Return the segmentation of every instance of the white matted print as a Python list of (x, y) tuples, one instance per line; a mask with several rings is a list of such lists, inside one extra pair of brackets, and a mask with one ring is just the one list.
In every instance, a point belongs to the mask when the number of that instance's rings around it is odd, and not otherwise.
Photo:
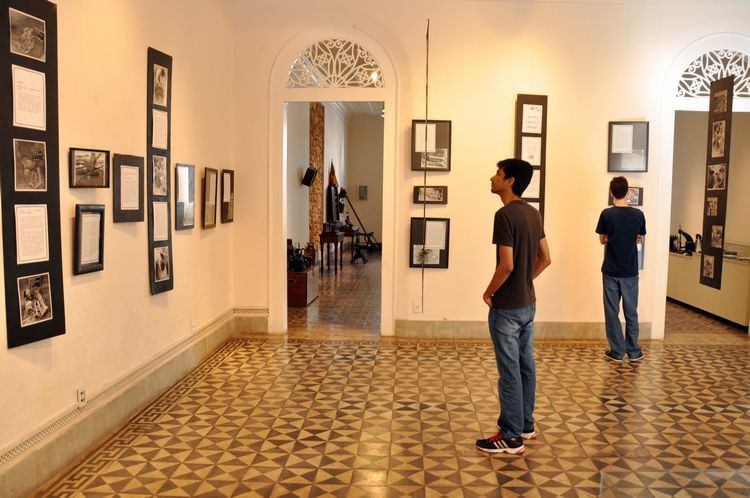
[(42, 62), (46, 62), (46, 21), (9, 7), (10, 47), (11, 53), (35, 59)]
[(721, 164), (709, 165), (707, 169), (707, 190), (726, 190), (726, 164)]
[(167, 195), (167, 171), (166, 156), (153, 155), (153, 183), (152, 187), (153, 195), (159, 195), (163, 196)]
[(714, 256), (704, 254), (703, 259), (702, 276), (705, 278), (714, 279), (714, 273), (715, 261)]
[(158, 247), (154, 248), (154, 278), (155, 282), (165, 281), (170, 279), (171, 264), (169, 251), (169, 247)]
[(724, 227), (721, 225), (712, 225), (711, 236), (711, 247), (721, 249), (723, 246), (723, 233)]
[(713, 95), (712, 106), (712, 111), (715, 113), (723, 113), (727, 111), (728, 98), (728, 94), (727, 90), (722, 90)]
[(725, 146), (725, 139), (726, 123), (725, 119), (720, 121), (717, 121), (712, 124), (712, 131), (711, 154), (711, 158), (719, 158), (724, 156)]
[(47, 191), (47, 167), (46, 142), (18, 139), (13, 139), (15, 191)]
[(718, 216), (718, 197), (707, 197), (706, 202), (706, 216)]
[(20, 66), (12, 65), (13, 103), (13, 126), (22, 127), (40, 130), (46, 130), (46, 77), (44, 73)]
[(25, 327), (53, 319), (49, 272), (17, 278), (17, 285), (19, 300), (19, 307), (21, 327)]
[(168, 96), (168, 80), (169, 82), (168, 73), (168, 69), (157, 64), (154, 64), (153, 73), (153, 104), (165, 107), (167, 106)]
[(49, 253), (48, 222), (47, 207), (45, 204), (19, 204), (14, 206), (15, 210), (17, 265), (38, 262), (49, 261)]

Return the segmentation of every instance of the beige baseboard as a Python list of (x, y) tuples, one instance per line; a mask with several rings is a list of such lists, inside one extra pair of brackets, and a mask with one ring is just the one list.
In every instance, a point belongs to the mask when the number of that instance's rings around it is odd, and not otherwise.
[(225, 312), (200, 329), (198, 333), (184, 340), (90, 398), (86, 406), (72, 409), (54, 421), (0, 454), (0, 497), (15, 497), (26, 496), (64, 469), (93, 445), (120, 427), (131, 417), (186, 375), (202, 361), (232, 337), (244, 333), (265, 333), (268, 327), (267, 310), (251, 308), (239, 308)]
[[(432, 321), (404, 320), (395, 320), (395, 333), (396, 337), (458, 340), (475, 339), (490, 339), (487, 321), (459, 321), (437, 320)], [(536, 340), (606, 340), (605, 327), (604, 322), (534, 322), (534, 336)], [(651, 339), (651, 322), (640, 323), (640, 330), (639, 339), (646, 340)]]

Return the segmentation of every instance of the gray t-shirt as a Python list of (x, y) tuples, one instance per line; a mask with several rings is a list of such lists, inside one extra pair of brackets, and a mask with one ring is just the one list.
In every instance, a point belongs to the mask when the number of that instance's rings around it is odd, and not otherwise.
[[(513, 270), (501, 287), (495, 293), (492, 299), (494, 308), (515, 308), (527, 306), (536, 301), (532, 277), (539, 248), (539, 243), (545, 236), (541, 214), (533, 207), (523, 200), (511, 202), (496, 212), (494, 220), (493, 244), (513, 247)], [(499, 247), (496, 247), (496, 265), (499, 264)]]

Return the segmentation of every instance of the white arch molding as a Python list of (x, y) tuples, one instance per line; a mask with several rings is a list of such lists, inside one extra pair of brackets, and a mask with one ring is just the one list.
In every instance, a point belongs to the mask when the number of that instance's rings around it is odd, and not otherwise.
[[(723, 50), (730, 50), (750, 54), (750, 36), (738, 33), (715, 33), (700, 38), (683, 49), (673, 60), (665, 76), (662, 91), (658, 147), (657, 208), (657, 216), (654, 243), (649, 246), (657, 248), (653, 255), (656, 269), (653, 283), (655, 300), (652, 318), (652, 338), (662, 340), (664, 336), (669, 252), (668, 245), (670, 226), (673, 165), (674, 129), (675, 112), (680, 110), (697, 111), (709, 111), (709, 97), (679, 97), (677, 91), (686, 68), (697, 59), (707, 53)], [(750, 112), (750, 98), (734, 98), (733, 105), (733, 112)]]
[[(287, 193), (286, 186), (286, 102), (383, 101), (385, 109), (383, 151), (383, 207), (381, 289), (381, 335), (394, 335), (395, 274), (395, 209), (396, 128), (398, 81), (394, 65), (387, 51), (374, 39), (364, 32), (349, 27), (333, 25), (320, 27), (299, 34), (287, 43), (277, 56), (272, 69), (269, 85), (269, 120), (268, 205), (269, 277), (269, 333), (281, 334), (287, 331), (286, 208)], [(313, 44), (326, 39), (349, 40), (365, 48), (379, 64), (383, 83), (381, 87), (338, 88), (289, 88), (287, 84), (290, 68), (299, 55)]]

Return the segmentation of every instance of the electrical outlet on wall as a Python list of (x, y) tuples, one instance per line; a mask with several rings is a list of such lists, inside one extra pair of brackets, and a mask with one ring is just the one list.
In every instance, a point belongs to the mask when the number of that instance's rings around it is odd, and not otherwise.
[(422, 312), (422, 306), (420, 302), (413, 302), (412, 305), (412, 313), (415, 314), (421, 314)]
[(77, 405), (80, 409), (81, 408), (85, 406), (87, 402), (86, 391), (84, 388), (80, 388), (76, 390), (76, 395)]

